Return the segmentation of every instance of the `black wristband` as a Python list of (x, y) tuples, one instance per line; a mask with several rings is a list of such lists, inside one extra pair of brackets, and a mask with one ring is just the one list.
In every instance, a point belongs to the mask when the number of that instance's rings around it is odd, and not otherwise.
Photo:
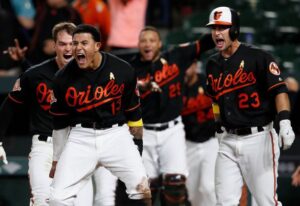
[(290, 117), (290, 111), (286, 110), (282, 110), (284, 111), (281, 111), (277, 114), (278, 120), (279, 121), (286, 119), (288, 119), (289, 121)]
[(139, 155), (142, 155), (143, 147), (143, 141), (144, 140), (140, 139), (133, 138), (133, 140), (135, 144), (136, 145), (137, 145), (139, 153), (141, 154)]

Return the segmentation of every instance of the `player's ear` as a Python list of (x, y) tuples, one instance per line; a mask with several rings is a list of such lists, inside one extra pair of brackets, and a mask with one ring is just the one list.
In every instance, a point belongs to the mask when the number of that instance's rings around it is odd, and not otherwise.
[(159, 49), (163, 48), (162, 47), (162, 41), (160, 39), (159, 44)]
[(101, 46), (102, 46), (101, 42), (96, 42), (95, 47), (95, 52), (100, 51)]

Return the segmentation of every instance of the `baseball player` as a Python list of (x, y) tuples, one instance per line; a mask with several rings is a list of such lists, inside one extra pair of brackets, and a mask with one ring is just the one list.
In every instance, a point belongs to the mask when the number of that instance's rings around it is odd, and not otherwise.
[[(212, 97), (215, 103), (214, 112), (219, 116), (218, 120), (221, 127), (217, 131), (219, 142), (219, 150), (216, 165), (215, 177), (216, 184), (217, 206), (228, 206), (238, 205), (244, 180), (254, 198), (259, 206), (281, 205), (276, 194), (278, 170), (278, 160), (280, 153), (279, 145), (286, 149), (291, 147), (295, 137), (289, 118), (290, 114), (290, 106), (286, 86), (281, 75), (280, 69), (271, 55), (259, 49), (239, 42), (239, 16), (236, 11), (227, 7), (219, 7), (211, 11), (207, 26), (211, 28), (212, 37), (219, 52), (209, 58), (206, 66), (208, 94)], [(276, 115), (279, 122), (279, 135), (274, 131), (272, 123)]]
[(206, 81), (205, 75), (200, 73), (200, 66), (195, 62), (186, 70), (183, 98), (183, 109), (181, 113), (186, 135), (187, 162), (188, 168), (187, 186), (189, 199), (193, 206), (212, 206), (216, 205), (215, 184), (214, 174), (218, 148), (218, 140), (214, 137), (215, 131), (215, 123), (212, 108), (212, 102), (211, 98), (205, 95)]
[[(187, 173), (185, 139), (185, 135), (180, 113), (182, 106), (182, 95), (183, 79), (186, 68), (203, 52), (211, 48), (213, 44), (210, 37), (177, 47), (165, 52), (160, 52), (162, 45), (160, 35), (157, 29), (153, 27), (146, 27), (140, 32), (139, 39), (139, 53), (131, 62), (136, 71), (139, 81), (139, 86), (146, 82), (146, 87), (141, 86), (140, 91), (144, 125), (144, 139), (143, 161), (151, 181), (150, 185), (154, 201), (160, 188), (162, 188), (161, 199), (161, 203), (165, 205), (182, 205), (186, 200), (186, 189), (185, 185)], [(149, 81), (151, 83), (150, 88), (154, 85), (158, 85), (160, 89), (149, 89), (147, 86)]]
[[(52, 58), (30, 68), (24, 72), (16, 82), (12, 90), (2, 104), (0, 112), (2, 117), (0, 121), (0, 137), (3, 137), (11, 121), (10, 120), (14, 114), (16, 108), (20, 105), (25, 105), (29, 111), (30, 117), (30, 132), (32, 135), (32, 144), (31, 151), (29, 155), (29, 180), (32, 194), (31, 205), (38, 206), (48, 206), (49, 204), (51, 178), (49, 178), (49, 174), (52, 162), (53, 151), (52, 138), (52, 118), (49, 113), (50, 105), (50, 87), (55, 73), (70, 61), (72, 57), (71, 49), (72, 39), (71, 35), (75, 28), (75, 24), (63, 22), (54, 26), (53, 31), (53, 36), (55, 43), (56, 57)], [(76, 201), (76, 205), (92, 205), (92, 184), (90, 181), (83, 190)], [(21, 60), (24, 56), (25, 50), (20, 49), (16, 40), (16, 48), (10, 48), (9, 51), (13, 57), (17, 52)], [(3, 147), (0, 147), (0, 156), (4, 156), (4, 162), (7, 163), (6, 156)]]
[[(142, 125), (141, 112), (137, 88), (136, 76), (133, 68), (126, 62), (108, 53), (99, 52), (101, 39), (99, 31), (91, 25), (82, 24), (77, 27), (73, 34), (73, 53), (74, 59), (62, 70), (56, 76), (54, 80), (51, 111), (54, 116), (54, 128), (53, 135), (54, 149), (52, 171), (54, 178), (51, 189), (50, 206), (73, 205), (74, 198), (82, 187), (87, 183), (97, 167), (102, 166), (106, 168), (126, 184), (127, 192), (133, 206), (151, 205), (151, 194), (145, 169), (138, 151), (132, 139), (132, 134), (138, 144), (142, 144)], [(124, 125), (127, 121), (129, 128)]]

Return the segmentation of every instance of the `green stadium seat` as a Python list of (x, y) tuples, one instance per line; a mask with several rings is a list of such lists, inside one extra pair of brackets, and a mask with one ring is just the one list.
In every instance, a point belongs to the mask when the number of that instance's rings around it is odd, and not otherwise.
[(203, 27), (208, 23), (210, 11), (208, 10), (206, 11), (204, 11), (196, 12), (187, 17), (183, 20), (183, 29), (186, 30), (190, 30), (191, 28), (198, 27)]
[(179, 28), (172, 31), (168, 32), (165, 38), (164, 43), (167, 45), (178, 44), (188, 42), (191, 40), (191, 36), (184, 30), (180, 28)]

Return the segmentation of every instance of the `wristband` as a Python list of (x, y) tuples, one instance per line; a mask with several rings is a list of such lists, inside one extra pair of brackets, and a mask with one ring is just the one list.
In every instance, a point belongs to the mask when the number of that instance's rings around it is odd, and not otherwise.
[(142, 118), (137, 121), (128, 121), (128, 123), (127, 123), (129, 127), (142, 127), (143, 126), (143, 122)]
[(290, 111), (286, 110), (282, 110), (284, 111), (281, 111), (277, 114), (278, 120), (279, 121), (286, 119), (288, 119), (289, 121), (290, 117)]

